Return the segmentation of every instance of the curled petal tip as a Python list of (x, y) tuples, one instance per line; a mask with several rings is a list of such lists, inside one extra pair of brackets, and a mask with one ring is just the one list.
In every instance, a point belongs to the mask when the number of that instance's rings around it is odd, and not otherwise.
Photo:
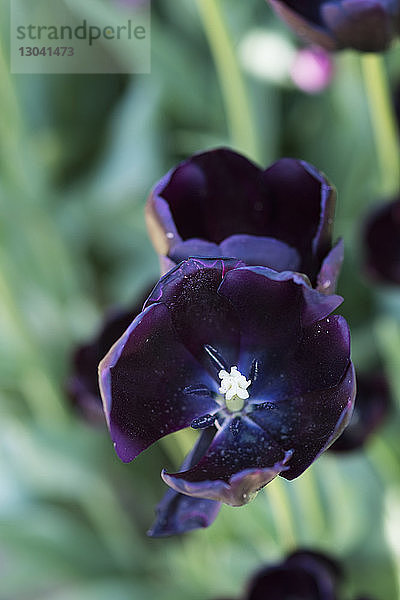
[(161, 475), (166, 484), (175, 490), (193, 497), (202, 498), (219, 501), (235, 507), (242, 506), (250, 502), (262, 488), (270, 482), (280, 473), (288, 468), (287, 464), (292, 456), (294, 451), (290, 450), (284, 453), (284, 458), (271, 466), (263, 469), (246, 469), (233, 475), (228, 482), (221, 480), (206, 480), (199, 482), (192, 482), (177, 478), (163, 470)]

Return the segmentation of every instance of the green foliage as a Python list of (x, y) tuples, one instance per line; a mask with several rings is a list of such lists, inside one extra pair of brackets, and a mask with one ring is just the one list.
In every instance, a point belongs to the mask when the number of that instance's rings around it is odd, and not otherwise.
[[(296, 482), (275, 481), (251, 504), (241, 509), (224, 508), (212, 528), (177, 539), (152, 540), (145, 536), (164, 488), (157, 474), (181, 450), (159, 445), (129, 466), (118, 463), (104, 425), (96, 429), (82, 423), (70, 407), (63, 388), (74, 346), (95, 334), (107, 306), (130, 304), (158, 278), (158, 262), (146, 234), (143, 210), (148, 189), (169, 168), (188, 154), (220, 144), (231, 144), (224, 108), (224, 98), (194, 0), (153, 0), (152, 75), (10, 76), (7, 64), (7, 11), (1, 2), (0, 77), (0, 380), (0, 600), (123, 600), (155, 598), (195, 600), (227, 595), (238, 597), (251, 572), (298, 545), (322, 549), (336, 555), (344, 562), (349, 582), (345, 597), (361, 592), (385, 600), (395, 598), (400, 557), (394, 555), (386, 535), (388, 494), (400, 485), (400, 452), (396, 430), (400, 393), (400, 292), (372, 289), (360, 271), (359, 235), (362, 217), (369, 206), (380, 200), (379, 175), (358, 56), (348, 52), (336, 58), (336, 76), (330, 89), (317, 96), (307, 96), (295, 89), (253, 79), (238, 66), (259, 140), (258, 158), (266, 163), (285, 155), (300, 157), (323, 169), (339, 190), (336, 233), (346, 240), (346, 261), (339, 291), (346, 298), (343, 311), (352, 326), (355, 365), (367, 368), (381, 357), (399, 401), (393, 421), (365, 451), (349, 457), (324, 456)], [(233, 50), (253, 27), (272, 28), (288, 37), (262, 0), (219, 1)], [(112, 11), (113, 0), (71, 3), (75, 11)], [(391, 73), (397, 75), (399, 49), (394, 49), (389, 58)], [(244, 151), (239, 140), (236, 136), (235, 149)]]

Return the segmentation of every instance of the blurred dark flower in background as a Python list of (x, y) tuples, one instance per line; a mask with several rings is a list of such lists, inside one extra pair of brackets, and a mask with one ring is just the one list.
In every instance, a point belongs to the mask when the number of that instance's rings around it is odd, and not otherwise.
[(264, 267), (246, 267), (236, 260), (192, 259), (180, 264), (161, 279), (146, 302), (144, 309), (100, 364), (100, 384), (110, 433), (119, 457), (127, 462), (165, 435), (189, 426), (203, 430), (201, 456), (195, 464), (183, 472), (173, 474), (163, 473), (163, 478), (174, 490), (196, 497), (220, 501), (238, 506), (249, 502), (259, 490), (280, 473), (289, 480), (297, 477), (340, 435), (351, 416), (355, 391), (354, 373), (350, 358), (350, 342), (347, 324), (341, 316), (329, 316), (341, 303), (341, 297), (323, 295), (309, 286), (301, 275), (291, 272), (279, 273)]
[(392, 405), (392, 400), (388, 382), (383, 372), (377, 372), (373, 373), (357, 373), (357, 392), (353, 415), (348, 426), (343, 433), (330, 448), (331, 451), (340, 452), (351, 451), (361, 449), (370, 438), (383, 424), (388, 415)]
[(73, 406), (84, 418), (93, 423), (104, 423), (104, 415), (98, 381), (98, 365), (100, 361), (127, 328), (133, 320), (141, 311), (146, 295), (141, 301), (134, 304), (130, 310), (114, 309), (107, 314), (98, 333), (91, 342), (78, 346), (75, 350), (72, 357), (72, 369), (66, 383), (67, 393)]
[(368, 275), (376, 281), (383, 283), (400, 285), (400, 198), (394, 201), (383, 205), (372, 211), (367, 218), (363, 234), (364, 258), (365, 269)]
[(342, 571), (336, 560), (321, 553), (305, 550), (300, 550), (288, 556), (282, 563), (262, 569), (253, 577), (244, 596), (244, 600), (287, 600), (292, 597), (301, 600), (337, 600), (338, 585), (342, 577)]
[(371, 52), (379, 52), (387, 49), (395, 35), (399, 32), (400, 12), (399, 2), (395, 0), (307, 0), (269, 0), (270, 4), (281, 18), (301, 37), (328, 50), (336, 50), (344, 48), (352, 48), (360, 51)]
[(343, 247), (340, 241), (332, 250), (332, 234), (336, 195), (333, 187), (319, 171), (304, 161), (289, 159), (280, 160), (264, 171), (241, 155), (227, 149), (218, 149), (193, 156), (168, 173), (153, 189), (147, 203), (147, 219), (150, 236), (157, 251), (161, 257), (164, 272), (175, 264), (192, 256), (235, 257), (250, 265), (263, 265), (278, 271), (290, 270), (303, 272), (319, 290), (325, 293), (333, 293), (343, 258)]
[[(339, 600), (339, 589), (344, 577), (343, 569), (337, 560), (323, 553), (309, 550), (296, 550), (280, 563), (265, 567), (257, 572), (250, 580), (244, 593), (240, 600)], [(356, 600), (368, 600), (365, 596)]]

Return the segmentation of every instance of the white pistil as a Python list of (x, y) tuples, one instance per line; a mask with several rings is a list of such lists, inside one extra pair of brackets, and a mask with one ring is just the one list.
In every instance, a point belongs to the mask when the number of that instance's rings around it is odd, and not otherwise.
[(232, 366), (229, 373), (223, 369), (219, 373), (219, 377), (221, 380), (221, 385), (219, 389), (220, 393), (225, 395), (226, 408), (231, 412), (241, 411), (244, 406), (244, 400), (249, 399), (249, 394), (247, 390), (251, 383), (251, 380), (247, 381), (245, 377), (238, 370), (236, 366)]

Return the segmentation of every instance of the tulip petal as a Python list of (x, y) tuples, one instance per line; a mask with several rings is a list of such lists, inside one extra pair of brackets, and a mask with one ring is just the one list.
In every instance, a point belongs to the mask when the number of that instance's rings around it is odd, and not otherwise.
[(386, 50), (395, 34), (396, 22), (399, 17), (397, 4), (388, 0), (317, 0), (313, 2), (306, 2), (299, 0), (269, 0), (270, 4), (278, 15), (301, 37), (330, 51), (345, 48), (352, 48), (360, 51), (371, 52), (378, 52)]
[(295, 396), (290, 396), (276, 400), (269, 409), (265, 410), (261, 408), (250, 413), (249, 417), (271, 436), (279, 441), (283, 448), (292, 450), (293, 454), (287, 470), (281, 475), (289, 480), (299, 476), (340, 434), (350, 419), (354, 402), (354, 372), (350, 364), (337, 385), (328, 389), (324, 388)]
[(320, 8), (322, 0), (316, 3), (308, 2), (304, 2), (304, 0), (268, 0), (270, 4), (278, 16), (294, 31), (304, 40), (320, 46), (331, 52), (336, 49), (336, 43), (334, 39), (324, 27), (320, 15)]
[[(191, 257), (220, 257), (222, 254), (219, 245), (209, 241), (193, 238), (179, 243), (173, 247), (169, 254), (169, 258), (176, 264)], [(224, 255), (227, 256), (237, 256), (235, 255)]]
[(335, 291), (340, 272), (344, 258), (344, 244), (342, 239), (340, 239), (323, 261), (320, 271), (317, 278), (317, 290), (325, 294), (333, 294)]
[(67, 380), (67, 392), (72, 403), (82, 416), (93, 424), (104, 424), (104, 414), (100, 394), (98, 378), (98, 363), (124, 332), (141, 310), (146, 295), (131, 306), (130, 310), (116, 309), (110, 310), (106, 315), (98, 333), (90, 342), (80, 346), (74, 351), (72, 371)]
[(218, 288), (225, 274), (230, 270), (243, 263), (236, 260), (208, 259), (193, 259), (183, 262), (164, 276), (154, 289), (145, 306), (149, 306), (154, 301), (161, 302), (171, 310), (172, 321), (176, 334), (184, 345), (202, 365), (211, 370), (213, 375), (220, 370), (210, 359), (210, 355), (204, 350), (206, 346), (212, 347), (229, 363), (228, 367), (237, 363), (239, 348), (239, 329), (236, 315), (229, 301), (217, 293)]
[(308, 275), (313, 281), (316, 276), (319, 265), (331, 247), (333, 221), (336, 197), (335, 189), (329, 184), (324, 175), (307, 162), (293, 159), (281, 159), (264, 172), (264, 179), (269, 205), (271, 226), (267, 233), (285, 242), (298, 250), (303, 259), (300, 271)]
[(321, 10), (323, 19), (327, 27), (331, 30), (339, 45), (367, 52), (379, 52), (388, 48), (393, 35), (393, 28), (391, 18), (381, 1), (375, 0), (344, 0), (340, 2), (328, 2), (323, 5)]
[(392, 400), (388, 382), (383, 372), (374, 372), (376, 373), (357, 374), (357, 393), (354, 412), (349, 424), (340, 437), (334, 443), (330, 448), (330, 451), (339, 452), (347, 452), (361, 449), (367, 442), (372, 435), (382, 426), (390, 411), (392, 404)]
[(169, 182), (159, 194), (168, 202), (178, 231), (183, 240), (194, 238), (200, 238), (219, 243), (233, 233), (247, 233), (255, 235), (262, 235), (262, 224), (259, 223), (257, 206), (262, 200), (261, 170), (246, 158), (225, 148), (195, 155), (176, 169)]
[(167, 484), (177, 491), (191, 496), (221, 501), (234, 506), (240, 506), (247, 503), (254, 498), (255, 494), (278, 474), (287, 468), (286, 464), (290, 462), (291, 452), (285, 452), (275, 440), (252, 421), (246, 418), (237, 417), (226, 422), (222, 428), (215, 436), (212, 443), (206, 453), (194, 467), (181, 473), (169, 474), (164, 471), (161, 475)]
[[(213, 500), (191, 497), (169, 488), (156, 509), (157, 517), (151, 529), (147, 534), (151, 537), (162, 537), (183, 534), (195, 529), (208, 527), (215, 519), (221, 507), (221, 503)], [(214, 435), (214, 431), (209, 429), (201, 434), (193, 449), (188, 455), (182, 465), (181, 469), (190, 468), (201, 456), (207, 449)]]
[(207, 528), (212, 524), (218, 515), (221, 505), (218, 501), (201, 498), (191, 497), (169, 488), (156, 508), (157, 517), (148, 533), (149, 537), (165, 537), (175, 535), (180, 535), (201, 528)]
[(137, 317), (100, 364), (100, 388), (102, 393), (104, 408), (112, 439), (117, 453), (124, 462), (129, 462), (142, 451), (163, 436), (188, 426), (194, 418), (216, 410), (218, 406), (211, 396), (203, 392), (195, 393), (187, 393), (184, 389), (193, 384), (205, 384), (210, 390), (217, 385), (175, 336), (170, 313), (165, 305), (153, 304)]
[(295, 348), (301, 337), (302, 328), (326, 316), (341, 304), (342, 299), (338, 296), (326, 296), (312, 289), (301, 276), (291, 272), (277, 273), (265, 267), (247, 267), (235, 269), (227, 273), (219, 289), (219, 293), (227, 298), (236, 310), (240, 320), (241, 340), (241, 355), (239, 371), (249, 374), (251, 362), (256, 358), (264, 365), (262, 371), (270, 377), (271, 385), (275, 385), (276, 380), (273, 375), (282, 371), (282, 357), (287, 357)]
[(301, 260), (299, 254), (296, 249), (277, 239), (273, 238), (258, 236), (253, 236), (241, 234), (230, 236), (220, 244), (221, 256), (232, 257), (240, 257), (246, 265), (258, 265), (265, 266), (278, 271), (291, 270), (295, 271), (299, 269)]
[(316, 322), (304, 329), (303, 337), (285, 368), (289, 371), (293, 391), (299, 393), (307, 393), (315, 390), (331, 388), (341, 380), (350, 360), (350, 332), (346, 321), (342, 316), (334, 315)]
[(335, 560), (328, 556), (320, 553), (307, 550), (300, 550), (291, 554), (286, 560), (279, 564), (266, 567), (257, 572), (250, 581), (248, 587), (247, 600), (264, 600), (268, 598), (281, 599), (296, 598), (300, 600), (337, 600), (337, 589), (342, 573), (339, 565)]
[[(243, 156), (225, 148), (220, 148), (193, 156), (169, 173), (154, 187), (147, 202), (146, 213), (150, 235), (159, 254), (177, 262), (192, 256), (232, 256), (243, 259), (247, 264), (261, 264), (278, 270), (295, 269), (305, 273), (314, 285), (322, 261), (331, 248), (333, 220), (335, 201), (335, 191), (322, 173), (306, 162), (288, 158), (280, 160), (264, 171)], [(291, 247), (291, 252), (286, 246), (283, 254), (272, 247), (272, 241), (264, 242), (256, 238), (272, 238)], [(269, 252), (274, 261), (265, 258), (265, 249)], [(300, 257), (300, 265), (295, 258), (294, 249)], [(214, 247), (210, 244), (221, 245), (220, 249)], [(262, 244), (270, 244), (266, 249)]]

